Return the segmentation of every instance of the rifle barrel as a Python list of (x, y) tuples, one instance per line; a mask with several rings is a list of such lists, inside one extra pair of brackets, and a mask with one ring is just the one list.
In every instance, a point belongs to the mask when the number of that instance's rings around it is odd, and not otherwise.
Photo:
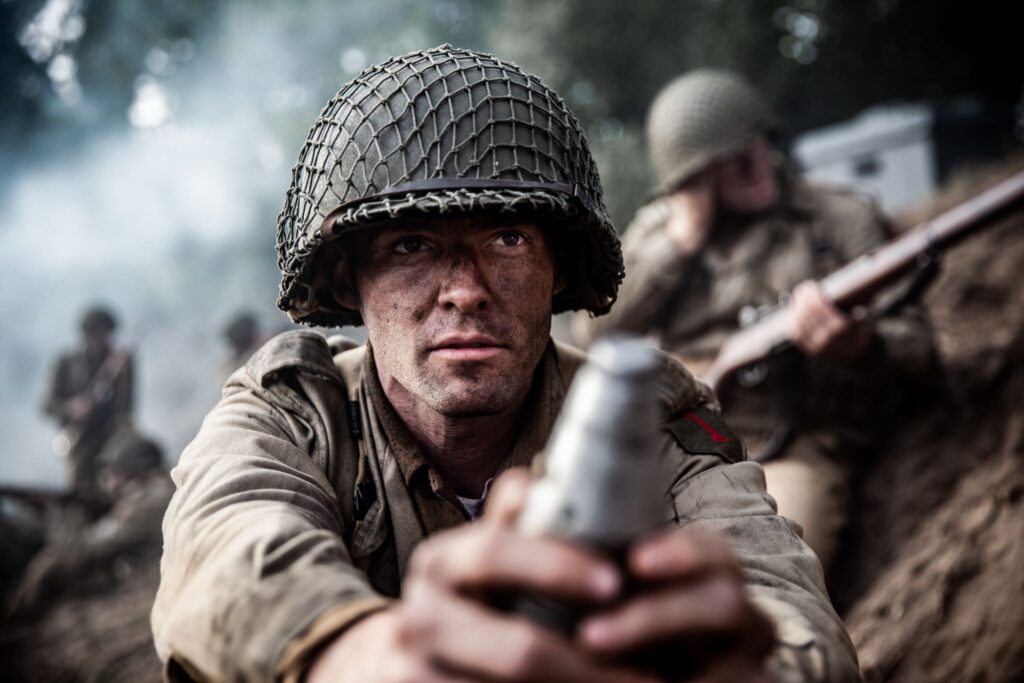
[(862, 301), (880, 286), (903, 274), (922, 254), (948, 247), (971, 232), (978, 229), (997, 214), (1010, 208), (1024, 197), (1024, 172), (1020, 172), (969, 200), (958, 205), (931, 220), (925, 222), (889, 243), (860, 257), (826, 277), (820, 283), (824, 291), (839, 306), (851, 306)]

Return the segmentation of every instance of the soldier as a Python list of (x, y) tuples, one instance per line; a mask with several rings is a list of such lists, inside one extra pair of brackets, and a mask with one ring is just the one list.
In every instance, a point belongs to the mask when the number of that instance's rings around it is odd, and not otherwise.
[(790, 297), (795, 313), (791, 338), (804, 357), (761, 365), (743, 376), (726, 401), (725, 415), (753, 452), (760, 452), (769, 489), (782, 515), (798, 522), (826, 569), (833, 560), (846, 518), (851, 456), (871, 444), (881, 420), (899, 401), (898, 386), (933, 373), (935, 356), (931, 331), (919, 308), (910, 307), (869, 320), (861, 308), (846, 314), (835, 307), (813, 281), (892, 237), (890, 225), (871, 202), (847, 192), (813, 185), (795, 177), (776, 146), (780, 126), (757, 91), (735, 74), (714, 70), (697, 70), (672, 81), (656, 98), (648, 116), (648, 142), (659, 185), (657, 198), (639, 210), (624, 239), (626, 277), (613, 311), (603, 319), (591, 321), (584, 337), (614, 329), (653, 335), (699, 376), (743, 318)]
[(103, 469), (100, 478), (105, 495), (113, 504), (102, 517), (87, 525), (69, 538), (53, 538), (29, 563), (18, 588), (12, 596), (9, 607), (13, 614), (26, 615), (45, 606), (47, 601), (75, 584), (80, 586), (91, 577), (98, 576), (127, 561), (155, 560), (152, 551), (159, 547), (160, 527), (164, 512), (174, 490), (163, 465), (159, 445), (130, 429), (122, 429), (113, 437), (102, 455)]
[(261, 338), (258, 321), (255, 315), (250, 312), (241, 312), (233, 316), (223, 331), (223, 337), (230, 349), (230, 355), (223, 367), (221, 378), (221, 384), (238, 368), (243, 365), (259, 346)]
[[(161, 585), (152, 616), (157, 649), (173, 680), (444, 681), (469, 680), (650, 681), (650, 673), (624, 663), (653, 643), (672, 643), (694, 672), (726, 680), (832, 681), (857, 680), (856, 657), (824, 591), (819, 563), (786, 521), (775, 515), (760, 472), (709, 404), (709, 392), (666, 355), (663, 373), (665, 512), (668, 528), (632, 546), (623, 568), (560, 540), (522, 536), (513, 525), (530, 477), (521, 469), (543, 448), (583, 354), (549, 339), (552, 312), (585, 309), (597, 315), (607, 312), (622, 276), (621, 250), (603, 204), (599, 178), (580, 126), (556, 94), (514, 65), (477, 52), (442, 46), (373, 65), (341, 89), (317, 118), (299, 158), (278, 224), (278, 252), (283, 274), (279, 306), (300, 323), (329, 326), (366, 324), (366, 346), (296, 330), (273, 338), (232, 379), (172, 475), (178, 488), (167, 512)], [(550, 633), (495, 606), (511, 590), (591, 604), (592, 611), (572, 638)]]
[(81, 346), (64, 354), (57, 360), (43, 410), (58, 420), (61, 430), (54, 442), (56, 449), (68, 458), (72, 492), (79, 501), (89, 507), (98, 506), (97, 456), (116, 429), (130, 422), (133, 399), (132, 357), (128, 350), (116, 350), (111, 343), (117, 321), (106, 308), (95, 307), (88, 310), (81, 319)]

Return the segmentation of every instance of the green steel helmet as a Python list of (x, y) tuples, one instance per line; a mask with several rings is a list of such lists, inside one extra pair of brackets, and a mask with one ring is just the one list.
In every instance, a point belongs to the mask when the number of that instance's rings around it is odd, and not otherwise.
[(82, 316), (79, 323), (80, 329), (83, 333), (88, 334), (106, 335), (115, 331), (117, 327), (117, 321), (113, 313), (107, 307), (100, 305), (96, 305), (89, 308)]
[(140, 434), (131, 427), (124, 427), (114, 432), (101, 453), (100, 458), (106, 466), (130, 478), (139, 477), (151, 472), (161, 470), (163, 461), (162, 450), (156, 442)]
[(761, 94), (744, 79), (728, 71), (712, 69), (698, 69), (678, 77), (663, 88), (655, 98), (647, 117), (647, 141), (660, 193), (671, 192), (685, 183), (715, 160), (739, 151), (759, 135), (776, 135), (779, 131), (779, 124)]
[(553, 312), (586, 309), (599, 316), (611, 307), (623, 274), (622, 249), (605, 207), (597, 169), (581, 126), (556, 93), (515, 65), (486, 54), (444, 45), (372, 65), (342, 87), (317, 118), (301, 151), (277, 226), (278, 263), (282, 273), (278, 306), (299, 323), (328, 326), (362, 324), (360, 313), (338, 304), (331, 291), (331, 270), (322, 246), (351, 230), (425, 216), (483, 212), (530, 220), (558, 232), (553, 240), (565, 246), (558, 263), (569, 284), (553, 299)]
[(223, 330), (223, 336), (233, 348), (241, 350), (247, 349), (255, 343), (259, 336), (259, 323), (257, 318), (252, 312), (241, 312), (232, 317)]

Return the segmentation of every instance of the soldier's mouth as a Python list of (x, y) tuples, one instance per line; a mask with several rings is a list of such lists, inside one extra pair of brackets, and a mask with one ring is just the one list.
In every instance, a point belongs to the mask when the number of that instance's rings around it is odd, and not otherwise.
[(430, 354), (447, 360), (464, 361), (476, 361), (488, 359), (508, 351), (507, 347), (494, 338), (482, 335), (454, 335), (440, 340), (430, 348)]

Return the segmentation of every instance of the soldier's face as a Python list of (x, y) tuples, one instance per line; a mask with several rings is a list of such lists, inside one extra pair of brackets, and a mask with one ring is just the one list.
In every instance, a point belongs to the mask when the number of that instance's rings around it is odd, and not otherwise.
[[(448, 417), (489, 415), (503, 412), (525, 397), (549, 337), (552, 297), (557, 288), (554, 260), (543, 230), (533, 224), (503, 225), (481, 216), (426, 221), (421, 224), (373, 230), (355, 240), (356, 267), (351, 274), (343, 264), (335, 273), (336, 290), (345, 305), (355, 305), (362, 314), (384, 389), (392, 401), (410, 399)], [(352, 299), (344, 301), (347, 281)]]
[(718, 202), (728, 212), (736, 214), (753, 214), (765, 212), (777, 206), (781, 197), (781, 189), (778, 176), (778, 164), (777, 155), (764, 138), (759, 138), (749, 146), (737, 154), (718, 162), (711, 168), (713, 183), (717, 191)]
[(93, 329), (83, 331), (83, 335), (84, 343), (87, 353), (94, 354), (105, 352), (110, 346), (110, 333), (105, 330), (98, 330)]

